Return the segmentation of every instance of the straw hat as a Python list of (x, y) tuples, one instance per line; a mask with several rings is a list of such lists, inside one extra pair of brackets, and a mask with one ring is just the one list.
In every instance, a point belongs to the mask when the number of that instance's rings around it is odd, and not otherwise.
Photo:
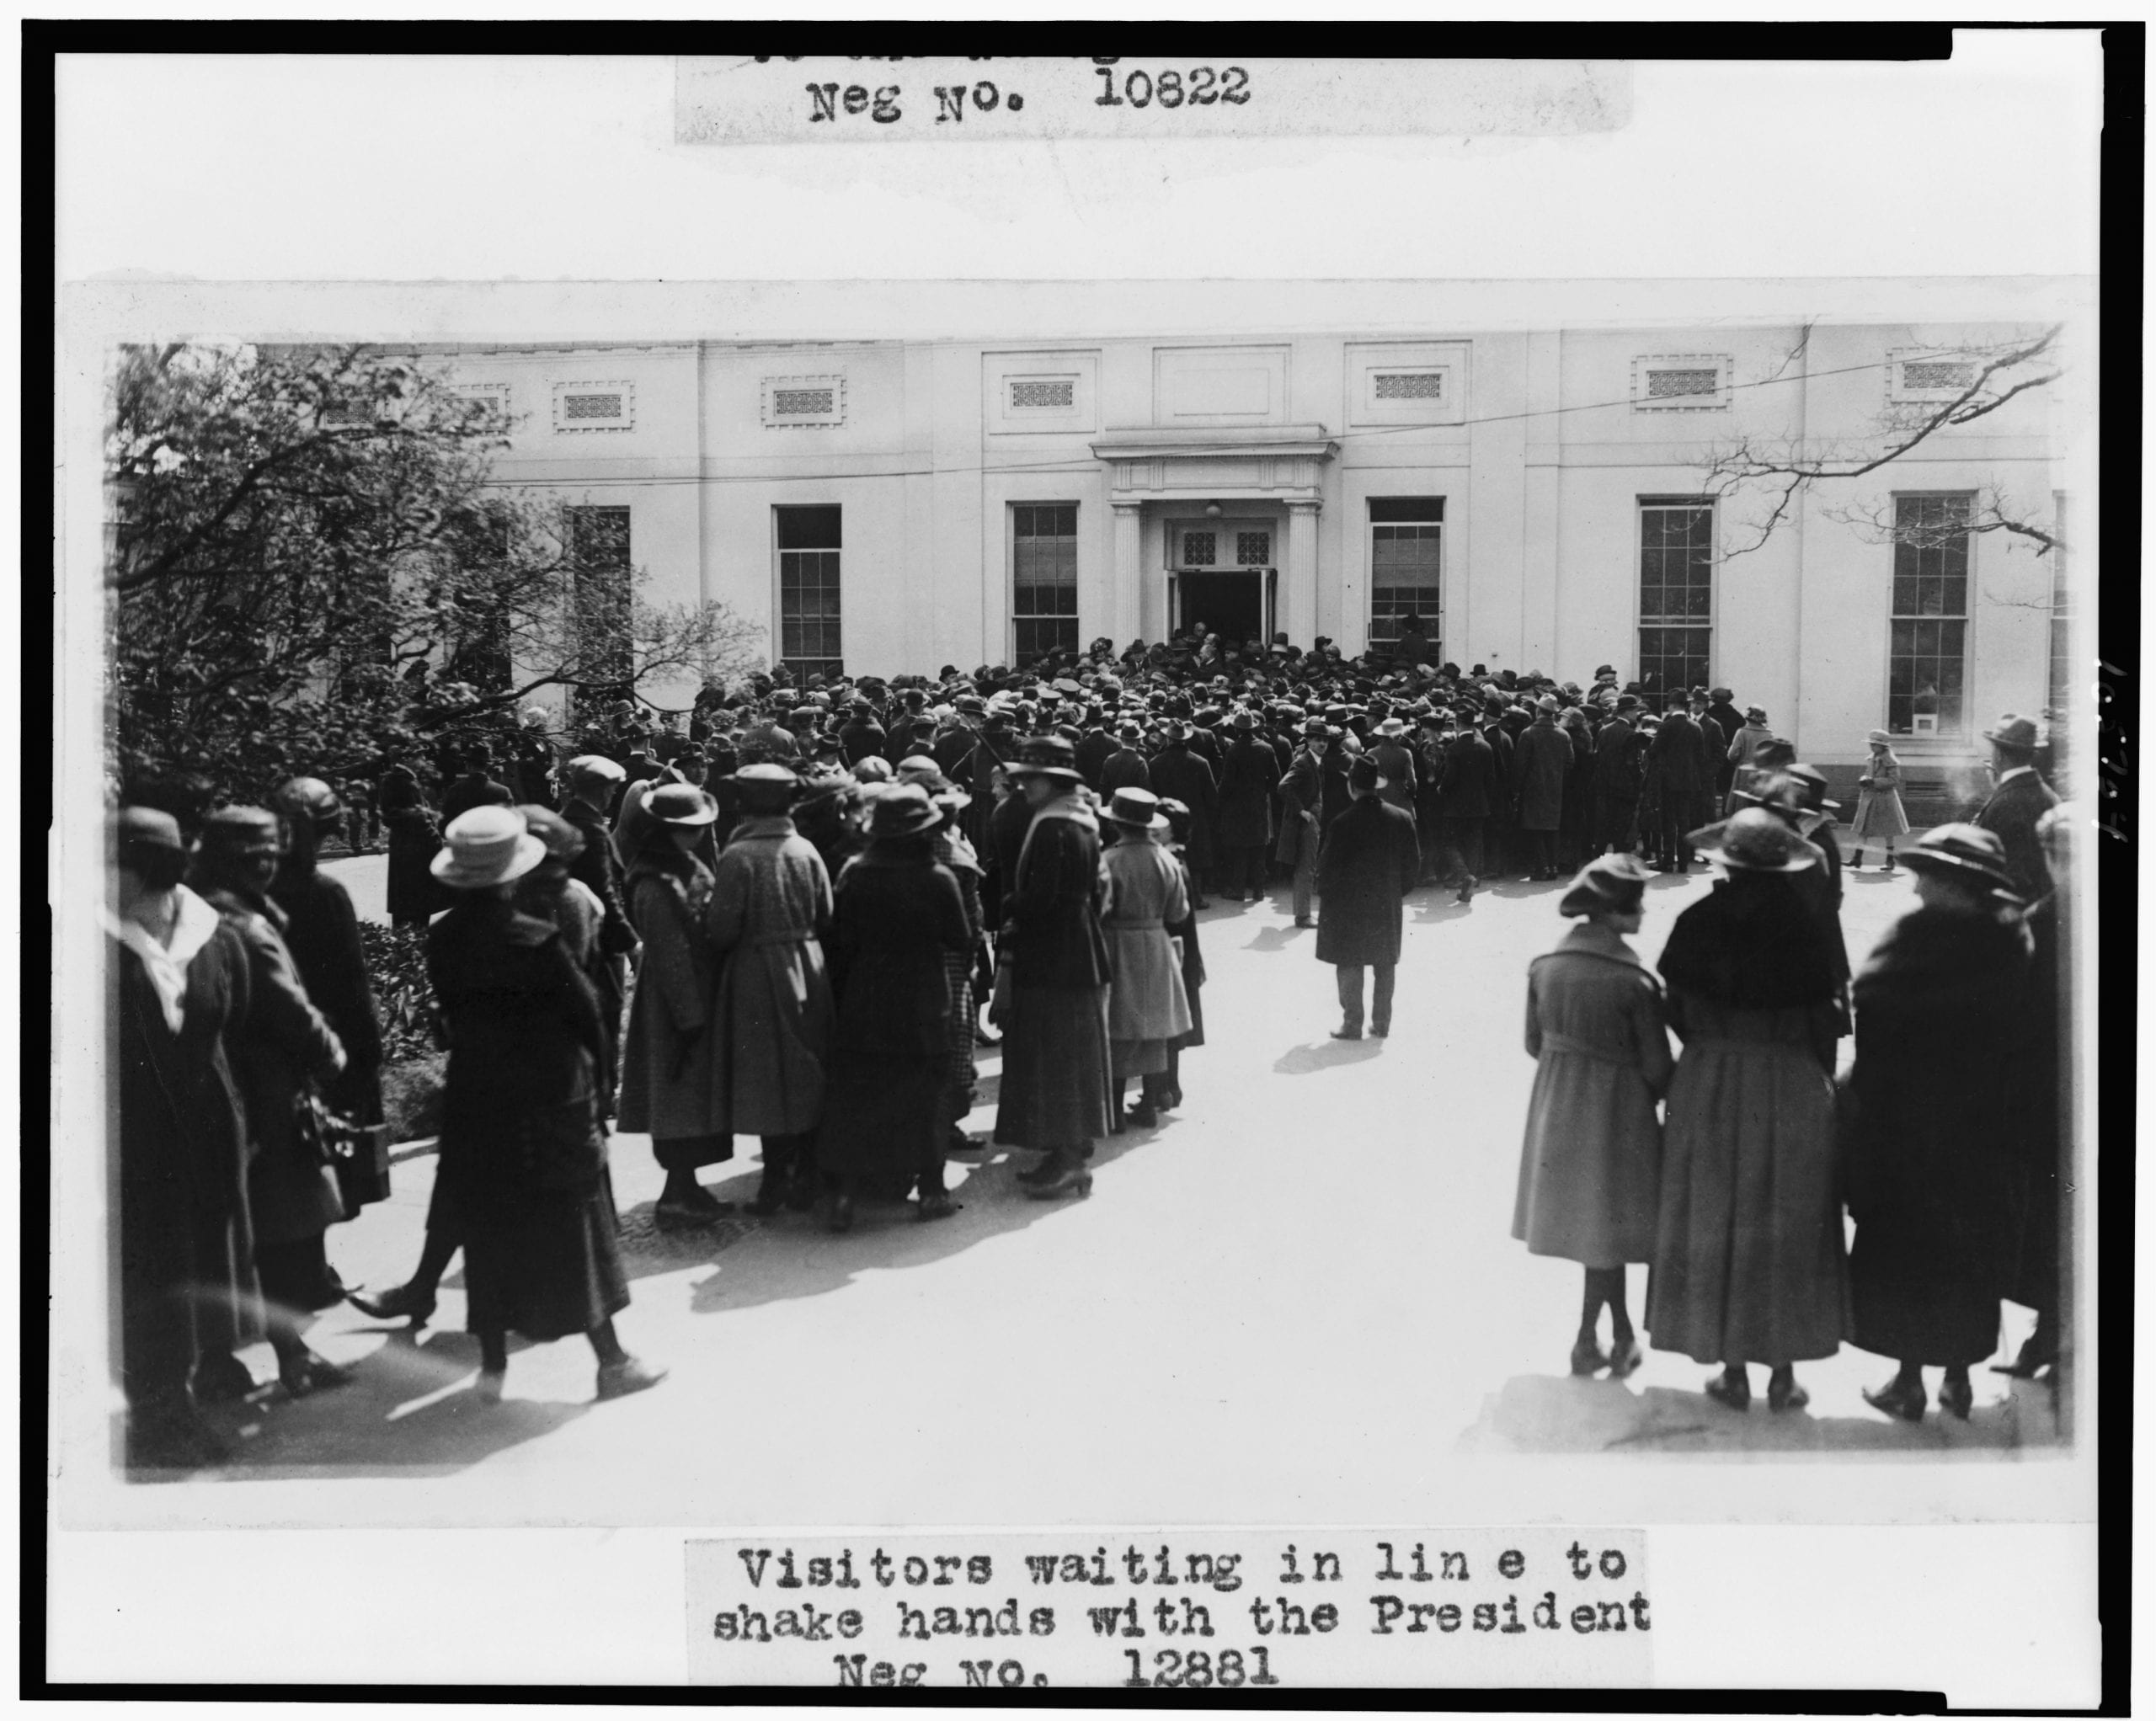
[(1652, 873), (1635, 855), (1610, 853), (1589, 860), (1578, 872), (1557, 905), (1560, 916), (1573, 918), (1605, 910), (1624, 911), (1638, 904)]
[(1101, 816), (1107, 820), (1126, 829), (1159, 832), (1168, 830), (1170, 821), (1160, 812), (1160, 798), (1150, 791), (1133, 787), (1118, 789)]
[(1892, 746), (1892, 738), (1887, 731), (1881, 729), (1874, 729), (1867, 733), (1866, 739), (1869, 744), (1877, 746)]
[(471, 809), (451, 822), (444, 834), (445, 846), (434, 858), (430, 866), (434, 877), (454, 889), (479, 889), (510, 882), (532, 870), (548, 853), (545, 841), (530, 833), (524, 814), (511, 807), (485, 806)]

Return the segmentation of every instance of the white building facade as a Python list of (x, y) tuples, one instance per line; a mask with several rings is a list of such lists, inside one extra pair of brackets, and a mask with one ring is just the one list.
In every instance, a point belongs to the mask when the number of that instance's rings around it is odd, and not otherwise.
[[(1448, 659), (1588, 682), (1598, 663), (1662, 685), (1725, 685), (1821, 763), (1860, 760), (1867, 730), (1887, 727), (1912, 765), (1968, 761), (1998, 713), (2049, 706), (2059, 556), (2008, 532), (1941, 532), (1983, 495), (2049, 530), (2065, 513), (2051, 391), (2035, 390), (1961, 429), (1940, 432), (1870, 477), (1814, 487), (1754, 548), (1766, 498), (1708, 496), (1705, 460), (1740, 437), (1856, 446), (1896, 408), (1951, 397), (1969, 349), (2031, 330), (1849, 325), (1557, 330), (1369, 338), (1347, 333), (987, 343), (898, 340), (844, 344), (710, 342), (443, 349), (456, 386), (495, 398), (515, 425), (497, 479), (551, 493), (618, 542), (658, 603), (718, 601), (767, 631), (771, 658), (803, 669), (883, 674), (1015, 663), (1052, 645), (1160, 638), (1187, 621), (1361, 651), (1412, 608)], [(1928, 529), (1919, 549), (1833, 516), (1850, 509)]]

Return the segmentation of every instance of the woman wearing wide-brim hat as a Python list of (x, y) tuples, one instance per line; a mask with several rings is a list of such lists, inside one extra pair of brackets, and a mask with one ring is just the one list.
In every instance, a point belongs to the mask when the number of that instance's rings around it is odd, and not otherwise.
[(629, 915), (642, 941), (627, 1029), (622, 1048), (622, 1084), (616, 1122), (620, 1131), (651, 1135), (654, 1154), (667, 1176), (654, 1215), (662, 1226), (707, 1226), (732, 1210), (701, 1186), (697, 1170), (733, 1158), (728, 1073), (719, 1038), (717, 1000), (719, 962), (704, 922), (714, 878), (696, 851), (718, 813), (711, 797), (692, 786), (671, 784), (652, 789), (643, 803), (647, 829), (628, 866), (624, 890)]
[(1846, 1270), (1835, 1171), (1833, 1085), (1840, 981), (1824, 934), (1790, 879), (1819, 863), (1816, 851), (1771, 812), (1751, 807), (1690, 840), (1711, 850), (1723, 874), (1710, 894), (1680, 914), (1660, 959), (1669, 1022), (1684, 1043), (1666, 1104), (1660, 1204), (1645, 1322), (1654, 1345), (1725, 1366), (1705, 1390), (1732, 1409), (1749, 1406), (1748, 1363), (1769, 1365), (1769, 1404), (1778, 1410), (1801, 1407), (1808, 1398), (1794, 1377), (1795, 1363), (1833, 1356), (1848, 1332)]
[(974, 1052), (979, 1036), (978, 1010), (984, 988), (992, 972), (984, 903), (984, 871), (978, 850), (962, 827), (962, 818), (974, 797), (948, 779), (931, 757), (915, 755), (900, 762), (899, 781), (922, 788), (939, 813), (940, 822), (929, 839), (931, 858), (951, 871), (959, 887), (969, 930), (969, 950), (963, 954), (945, 952), (946, 980), (950, 991), (948, 1060), (942, 1109), (947, 1121), (947, 1142), (950, 1151), (967, 1151), (972, 1145), (962, 1126), (974, 1105), (978, 1077)]
[[(1631, 855), (1598, 856), (1582, 868), (1557, 905), (1561, 916), (1578, 920), (1556, 949), (1530, 965), (1525, 1047), (1538, 1061), (1523, 1146), (1513, 1233), (1533, 1254), (1574, 1260), (1586, 1271), (1582, 1319), (1569, 1362), (1572, 1374), (1587, 1376), (1607, 1367), (1613, 1378), (1629, 1377), (1642, 1359), (1626, 1301), (1626, 1265), (1654, 1259), (1663, 1132), (1657, 1108), (1673, 1073), (1661, 983), (1625, 940), (1641, 929), (1649, 869)], [(1612, 1347), (1603, 1352), (1596, 1329), (1605, 1303), (1612, 1313)]]
[(492, 1403), (501, 1396), (509, 1332), (542, 1340), (584, 1333), (598, 1359), (597, 1396), (615, 1399), (657, 1383), (665, 1372), (631, 1356), (621, 1345), (611, 1319), (630, 1300), (620, 1258), (597, 1086), (604, 1044), (597, 996), (551, 923), (519, 912), (511, 899), (515, 884), (545, 858), (547, 848), (513, 807), (483, 807), (452, 820), (432, 871), (461, 900), (429, 930), (428, 970), (449, 1043), (437, 1182), (451, 1203), (465, 1250), (467, 1325), (481, 1341), (480, 1398)]
[(1965, 1420), (1973, 1402), (1968, 1368), (1992, 1354), (1999, 1339), (2000, 1299), (2012, 1290), (2020, 1243), (2019, 1084), (2029, 1026), (2030, 944), (2000, 840), (1973, 824), (1950, 823), (1929, 831), (1903, 856), (1914, 880), (1919, 905), (1889, 928), (1854, 980), (1856, 1060), (1848, 1077), (1843, 1147), (1855, 1235), (1850, 1260), (1854, 1343), (1898, 1361), (1895, 1377), (1865, 1399), (1903, 1420), (1919, 1420), (1925, 1411), (1924, 1366), (1943, 1367), (1940, 1407)]
[(943, 1155), (948, 1121), (943, 1112), (951, 1034), (947, 956), (969, 955), (971, 937), (957, 879), (932, 857), (931, 842), (944, 813), (916, 784), (893, 784), (876, 797), (871, 807), (868, 846), (840, 872), (826, 948), (835, 1009), (828, 1085), (816, 1151), (820, 1169), (834, 1186), (830, 1227), (838, 1233), (851, 1228), (861, 1197), (901, 1198), (917, 1186), (919, 1219), (945, 1218), (958, 1210), (943, 1186)]
[(1117, 836), (1102, 857), (1108, 890), (1101, 919), (1108, 949), (1110, 972), (1109, 1025), (1111, 1064), (1119, 1113), (1127, 1081), (1136, 1075), (1143, 1083), (1139, 1101), (1127, 1120), (1139, 1127), (1152, 1127), (1158, 1122), (1159, 1079), (1168, 1070), (1170, 1043), (1192, 1028), (1192, 1017), (1177, 954), (1166, 926), (1185, 919), (1191, 911), (1182, 866), (1158, 840), (1171, 827), (1156, 796), (1144, 789), (1119, 789), (1100, 814)]

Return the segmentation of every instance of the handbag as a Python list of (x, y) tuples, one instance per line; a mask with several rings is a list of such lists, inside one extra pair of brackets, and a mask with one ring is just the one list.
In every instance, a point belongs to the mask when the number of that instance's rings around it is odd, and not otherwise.
[(304, 1163), (326, 1167), (372, 1159), (379, 1151), (386, 1156), (386, 1143), (379, 1139), (387, 1132), (384, 1125), (365, 1125), (331, 1107), (318, 1092), (309, 1087), (296, 1096), (295, 1105), (295, 1132)]

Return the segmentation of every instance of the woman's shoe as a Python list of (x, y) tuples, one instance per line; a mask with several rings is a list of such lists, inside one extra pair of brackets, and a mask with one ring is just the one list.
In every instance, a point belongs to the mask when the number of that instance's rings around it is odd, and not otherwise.
[(1296, 917), (1294, 922), (1294, 926), (1299, 929), (1308, 930), (1314, 930), (1316, 924), (1315, 920), (1308, 917)]
[(1035, 1186), (1052, 1180), (1061, 1173), (1065, 1163), (1065, 1157), (1051, 1151), (1040, 1162), (1031, 1168), (1019, 1170), (1015, 1175), (1017, 1181), (1024, 1186)]
[(1956, 1379), (1950, 1377), (1943, 1381), (1938, 1393), (1938, 1403), (1941, 1409), (1964, 1421), (1969, 1419), (1973, 1404), (1972, 1384), (1965, 1377)]
[(1769, 1379), (1767, 1400), (1772, 1411), (1801, 1410), (1809, 1404), (1808, 1391), (1796, 1381), (1793, 1372), (1786, 1374), (1777, 1372)]
[(1610, 1366), (1611, 1359), (1593, 1339), (1583, 1338), (1576, 1341), (1570, 1356), (1570, 1372), (1576, 1377), (1589, 1377)]
[(1141, 1104), (1134, 1106), (1124, 1115), (1129, 1127), (1143, 1129), (1150, 1129), (1157, 1127), (1159, 1121), (1157, 1111), (1151, 1105)]
[(654, 1206), (654, 1220), (662, 1229), (689, 1229), (709, 1227), (731, 1210), (730, 1205), (662, 1197)]
[(1861, 1394), (1865, 1402), (1874, 1408), (1897, 1419), (1913, 1423), (1922, 1421), (1925, 1410), (1925, 1397), (1921, 1382), (1905, 1382), (1898, 1377), (1880, 1389), (1863, 1388)]
[(1641, 1367), (1644, 1360), (1644, 1351), (1635, 1335), (1614, 1342), (1609, 1361), (1609, 1377), (1614, 1381), (1626, 1378)]
[(1092, 1184), (1091, 1173), (1081, 1165), (1065, 1164), (1059, 1175), (1052, 1180), (1029, 1186), (1026, 1192), (1030, 1198), (1039, 1200), (1053, 1200), (1074, 1193), (1081, 1197), (1090, 1195)]
[(502, 1402), (505, 1377), (504, 1372), (483, 1370), (478, 1374), (473, 1388), (474, 1398), (478, 1403), (489, 1407), (498, 1405)]
[(289, 1396), (296, 1399), (346, 1385), (354, 1378), (351, 1369), (334, 1363), (310, 1351), (303, 1351), (293, 1357), (279, 1359), (279, 1376)]
[(834, 1198), (827, 1228), (834, 1234), (844, 1234), (852, 1228), (857, 1216), (854, 1198), (849, 1194), (841, 1192)]
[(932, 1195), (923, 1196), (918, 1203), (915, 1216), (917, 1221), (926, 1222), (949, 1218), (962, 1210), (962, 1205), (954, 1202), (947, 1193), (939, 1191)]
[(669, 1369), (632, 1356), (625, 1356), (617, 1361), (600, 1365), (597, 1372), (596, 1398), (600, 1402), (615, 1399), (654, 1387), (667, 1377)]
[(1733, 1376), (1726, 1372), (1710, 1378), (1703, 1388), (1706, 1395), (1734, 1411), (1742, 1412), (1748, 1410), (1751, 1396), (1748, 1382), (1739, 1376)]
[(437, 1306), (432, 1291), (419, 1291), (408, 1283), (373, 1294), (347, 1289), (344, 1300), (368, 1318), (379, 1320), (408, 1318), (414, 1328), (424, 1326)]

